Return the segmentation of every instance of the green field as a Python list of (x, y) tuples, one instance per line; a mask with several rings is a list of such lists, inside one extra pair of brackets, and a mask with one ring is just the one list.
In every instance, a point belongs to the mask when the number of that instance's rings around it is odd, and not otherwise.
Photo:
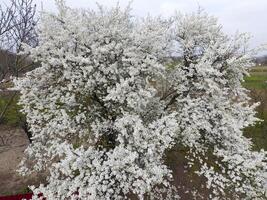
[(264, 67), (253, 67), (250, 71), (250, 76), (245, 77), (245, 79), (244, 86), (249, 89), (267, 89), (267, 66), (262, 66)]
[(262, 66), (260, 67), (253, 67), (250, 71), (250, 76), (246, 77), (245, 76), (245, 81), (243, 84), (246, 88), (250, 90), (250, 96), (254, 102), (261, 102), (260, 106), (258, 106), (257, 111), (257, 117), (263, 120), (263, 122), (259, 123), (252, 127), (247, 128), (245, 131), (245, 135), (250, 138), (251, 138), (255, 145), (254, 148), (258, 150), (263, 148), (263, 149), (267, 150), (267, 66)]

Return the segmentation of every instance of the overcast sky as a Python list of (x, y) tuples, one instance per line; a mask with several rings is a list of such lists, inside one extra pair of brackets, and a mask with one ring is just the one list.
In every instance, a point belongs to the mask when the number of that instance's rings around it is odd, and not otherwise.
[[(200, 5), (203, 8), (209, 13), (219, 18), (219, 22), (223, 25), (225, 31), (230, 34), (238, 31), (251, 33), (253, 37), (250, 45), (254, 47), (267, 42), (267, 0), (134, 0), (132, 4), (133, 14), (140, 16), (145, 16), (148, 12), (152, 15), (158, 15), (169, 16), (176, 10), (184, 12), (189, 12), (196, 11)], [(119, 1), (117, 0), (67, 0), (67, 5), (74, 7), (85, 7), (96, 8), (95, 1), (107, 7), (109, 7), (114, 5)], [(42, 1), (44, 10), (56, 11), (54, 0), (34, 0), (40, 6)], [(125, 7), (128, 4), (129, 0), (119, 0), (120, 4)], [(9, 0), (0, 0), (0, 2), (6, 2)]]

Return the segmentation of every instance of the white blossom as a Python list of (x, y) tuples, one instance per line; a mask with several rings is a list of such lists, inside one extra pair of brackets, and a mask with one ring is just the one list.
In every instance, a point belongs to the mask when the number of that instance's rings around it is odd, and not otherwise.
[[(34, 171), (44, 171), (48, 173), (47, 184), (32, 189), (35, 195), (33, 199), (38, 199), (37, 195), (41, 193), (48, 199), (126, 199), (134, 196), (143, 199), (147, 197), (154, 199), (179, 199), (178, 190), (172, 185), (173, 177), (172, 172), (164, 161), (165, 152), (176, 145), (188, 148), (187, 156), (189, 167), (201, 163), (200, 168), (194, 172), (207, 178), (206, 187), (213, 191), (209, 198), (216, 199), (223, 198), (227, 199), (229, 195), (236, 199), (264, 199), (266, 191), (266, 151), (256, 152), (252, 150), (252, 142), (243, 136), (243, 129), (253, 124), (258, 120), (254, 117), (256, 105), (249, 104), (249, 98), (241, 84), (247, 68), (252, 65), (250, 55), (242, 51), (248, 36), (242, 34), (230, 38), (223, 33), (215, 18), (209, 16), (203, 12), (187, 15), (177, 14), (170, 20), (148, 17), (141, 20), (131, 17), (130, 8), (122, 9), (118, 6), (109, 10), (100, 6), (98, 11), (67, 8), (63, 1), (58, 1), (59, 14), (43, 13), (39, 28), (39, 37), (40, 43), (36, 48), (25, 47), (25, 51), (42, 66), (15, 80), (15, 88), (21, 91), (20, 102), (33, 135), (33, 142), (26, 150), (27, 157), (21, 165), (20, 171), (24, 176)], [(179, 53), (183, 58), (180, 63), (170, 68), (166, 67), (166, 57), (172, 53)], [(197, 197), (197, 191), (192, 191), (193, 195)]]

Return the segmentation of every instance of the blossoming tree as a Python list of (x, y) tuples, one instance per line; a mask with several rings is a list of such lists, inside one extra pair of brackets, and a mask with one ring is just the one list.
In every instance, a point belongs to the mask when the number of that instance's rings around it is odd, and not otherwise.
[[(242, 129), (256, 122), (254, 106), (248, 103), (249, 98), (241, 84), (246, 70), (251, 64), (249, 55), (243, 51), (245, 36), (241, 35), (231, 38), (224, 34), (215, 19), (202, 12), (189, 15), (178, 14), (170, 20), (149, 17), (139, 20), (131, 17), (129, 7), (123, 10), (118, 6), (109, 10), (99, 6), (99, 11), (73, 9), (66, 7), (63, 1), (58, 1), (59, 14), (43, 13), (39, 28), (40, 45), (34, 48), (25, 46), (25, 50), (36, 62), (41, 63), (41, 67), (29, 72), (24, 77), (14, 80), (15, 88), (21, 92), (20, 102), (33, 135), (33, 142), (26, 150), (27, 156), (21, 165), (20, 174), (26, 175), (36, 171), (45, 171), (48, 175), (46, 184), (31, 188), (35, 194), (34, 199), (39, 199), (39, 192), (48, 199), (129, 199), (133, 198), (146, 199), (179, 199), (179, 192), (173, 185), (173, 174), (164, 161), (165, 152), (175, 145), (187, 148), (188, 167), (195, 166), (195, 173), (206, 178), (206, 187), (211, 189), (210, 198), (263, 199), (266, 191), (266, 151), (254, 152), (250, 140), (243, 136)], [(167, 67), (166, 59), (172, 53), (177, 53), (182, 56), (181, 62), (175, 66)]]

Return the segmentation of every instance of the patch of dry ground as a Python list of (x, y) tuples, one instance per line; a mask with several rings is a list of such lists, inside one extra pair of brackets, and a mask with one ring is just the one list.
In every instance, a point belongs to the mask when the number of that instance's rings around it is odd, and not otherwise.
[(22, 193), (27, 192), (27, 186), (36, 183), (40, 180), (40, 177), (36, 176), (29, 177), (27, 178), (19, 176), (16, 170), (20, 162), (23, 157), (24, 151), (29, 143), (26, 135), (22, 129), (6, 126), (1, 125), (0, 128), (0, 196), (7, 195)]

